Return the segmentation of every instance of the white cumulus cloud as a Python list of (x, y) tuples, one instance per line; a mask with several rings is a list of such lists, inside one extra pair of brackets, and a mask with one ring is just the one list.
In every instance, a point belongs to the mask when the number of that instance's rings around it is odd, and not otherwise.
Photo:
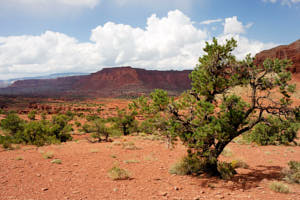
[(56, 5), (57, 6), (68, 6), (83, 7), (87, 7), (92, 8), (96, 6), (100, 1), (101, 0), (11, 0), (7, 1), (1, 1), (0, 4), (1, 6), (1, 4), (21, 6), (23, 5), (27, 6), (38, 7), (43, 8), (44, 7)]
[[(203, 49), (205, 42), (210, 40), (209, 33), (202, 28), (196, 27), (197, 24), (179, 10), (169, 11), (166, 17), (159, 18), (154, 14), (147, 19), (147, 25), (143, 28), (133, 27), (129, 25), (108, 22), (101, 26), (94, 28), (91, 32), (90, 41), (83, 43), (74, 38), (62, 33), (47, 31), (43, 34), (34, 36), (30, 35), (2, 37), (0, 35), (0, 79), (6, 79), (27, 76), (66, 72), (91, 72), (99, 70), (104, 67), (122, 66), (129, 65), (142, 68), (166, 70), (173, 69), (181, 70), (184, 69), (192, 69), (197, 62), (199, 56), (203, 54)], [(276, 44), (266, 44), (262, 42), (251, 40), (240, 34), (246, 31), (246, 27), (233, 16), (229, 22), (230, 27), (228, 29), (228, 19), (225, 19), (224, 29), (224, 33), (217, 37), (222, 41), (233, 37), (238, 40), (239, 46), (235, 52), (238, 58), (242, 58), (248, 53), (256, 54), (260, 51), (274, 46)], [(232, 28), (235, 24), (239, 28)]]
[(297, 5), (295, 4), (300, 3), (300, 0), (263, 0), (263, 2), (269, 2), (274, 4), (275, 3), (280, 2), (282, 6), (283, 5), (288, 5), (290, 7), (293, 5)]

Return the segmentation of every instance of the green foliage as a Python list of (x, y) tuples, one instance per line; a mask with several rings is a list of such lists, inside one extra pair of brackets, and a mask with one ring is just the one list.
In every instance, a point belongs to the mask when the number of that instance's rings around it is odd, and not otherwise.
[(10, 135), (14, 135), (18, 133), (18, 132), (22, 132), (24, 129), (24, 120), (21, 119), (17, 114), (11, 113), (6, 116), (6, 118), (1, 120), (1, 128), (7, 131)]
[(287, 169), (283, 170), (283, 174), (284, 176), (283, 180), (287, 181), (289, 183), (295, 183), (300, 184), (300, 162), (298, 161), (291, 161), (288, 163), (289, 169)]
[(90, 133), (94, 132), (94, 128), (91, 124), (85, 123), (82, 127), (82, 131), (86, 133)]
[[(291, 79), (291, 74), (286, 69), (292, 63), (288, 60), (266, 59), (262, 65), (258, 66), (254, 65), (253, 60), (249, 54), (243, 61), (238, 61), (232, 53), (237, 46), (237, 42), (234, 39), (228, 40), (222, 45), (214, 38), (211, 44), (207, 43), (204, 49), (205, 54), (199, 58), (199, 63), (190, 75), (192, 89), (186, 92), (177, 99), (168, 97), (167, 92), (160, 90), (156, 90), (151, 94), (149, 98), (141, 97), (134, 101), (129, 107), (139, 114), (144, 115), (151, 128), (168, 138), (172, 141), (178, 137), (188, 149), (187, 161), (192, 166), (199, 165), (196, 167), (188, 170), (188, 174), (197, 174), (205, 172), (225, 178), (229, 178), (234, 174), (231, 165), (222, 163), (218, 164), (218, 158), (228, 144), (235, 138), (243, 134), (251, 132), (263, 138), (265, 133), (268, 137), (277, 131), (278, 137), (271, 138), (272, 141), (278, 141), (282, 143), (288, 143), (292, 141), (296, 138), (295, 134), (299, 128), (298, 124), (300, 119), (300, 108), (292, 107), (291, 95), (295, 90), (295, 86), (288, 83)], [(240, 96), (231, 92), (236, 87), (247, 88), (250, 93), (249, 101), (246, 101)], [(274, 97), (273, 93), (279, 94)]]
[(89, 114), (91, 115), (87, 115), (86, 118), (87, 121), (93, 121), (101, 118), (99, 116), (94, 114)]
[(261, 145), (269, 145), (284, 144), (288, 144), (294, 141), (295, 137), (296, 139), (298, 128), (299, 130), (300, 123), (295, 122), (291, 121), (283, 120), (278, 117), (269, 117), (265, 123), (258, 124), (252, 132), (252, 133), (247, 135), (246, 137), (247, 137), (249, 141), (254, 142)]
[(77, 127), (81, 127), (81, 123), (77, 121), (75, 121), (76, 128)]
[(231, 163), (221, 162), (219, 162), (218, 165), (217, 169), (220, 174), (221, 178), (225, 180), (229, 180), (237, 173)]
[(129, 113), (124, 109), (120, 110), (118, 110), (118, 114), (117, 117), (111, 119), (115, 124), (115, 128), (120, 130), (121, 131), (124, 136), (125, 134), (125, 136), (138, 131), (138, 124), (136, 120), (135, 121), (135, 117), (137, 113), (134, 111)]
[(68, 122), (68, 117), (62, 115), (54, 116), (51, 122), (46, 120), (36, 121), (31, 121), (27, 122), (21, 119), (15, 114), (8, 114), (5, 119), (1, 120), (1, 126), (7, 134), (5, 137), (0, 138), (0, 143), (7, 146), (8, 143), (19, 143), (30, 144), (40, 146), (47, 144), (63, 142), (67, 141), (72, 139), (69, 133), (72, 129)]
[[(106, 126), (106, 124), (104, 120), (99, 119), (94, 121), (94, 128), (95, 132), (92, 135), (92, 137), (98, 139), (98, 143), (99, 142), (103, 141), (101, 140), (108, 141), (109, 136), (111, 133), (110, 129)], [(104, 136), (104, 139), (102, 139), (102, 136)]]
[(35, 120), (36, 118), (36, 111), (34, 110), (30, 111), (28, 114), (28, 118), (31, 120)]

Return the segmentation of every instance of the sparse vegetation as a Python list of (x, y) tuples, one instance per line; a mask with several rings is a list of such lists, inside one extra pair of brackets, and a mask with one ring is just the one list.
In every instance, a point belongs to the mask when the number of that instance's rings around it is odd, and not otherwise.
[(5, 119), (1, 120), (1, 127), (4, 131), (6, 136), (5, 137), (1, 136), (0, 141), (5, 147), (11, 143), (15, 143), (20, 144), (20, 143), (29, 144), (40, 146), (47, 144), (65, 142), (72, 139), (70, 132), (73, 128), (68, 124), (69, 120), (68, 117), (64, 115), (58, 115), (52, 117), (52, 121), (40, 120), (42, 121), (30, 121), (28, 122), (18, 117), (18, 115), (9, 113)]
[(288, 163), (289, 169), (284, 169), (283, 172), (284, 177), (283, 180), (289, 183), (295, 183), (300, 184), (300, 161), (291, 161)]
[(110, 169), (108, 173), (109, 177), (113, 180), (125, 180), (130, 178), (130, 176), (127, 170), (121, 168), (117, 166), (114, 166), (114, 167)]
[(46, 159), (52, 159), (54, 155), (54, 153), (50, 151), (42, 153), (43, 158)]
[(289, 186), (281, 182), (275, 181), (273, 181), (269, 186), (271, 190), (272, 190), (279, 193), (290, 193), (290, 188), (288, 187)]
[(59, 159), (55, 159), (50, 162), (56, 164), (61, 164), (63, 162)]

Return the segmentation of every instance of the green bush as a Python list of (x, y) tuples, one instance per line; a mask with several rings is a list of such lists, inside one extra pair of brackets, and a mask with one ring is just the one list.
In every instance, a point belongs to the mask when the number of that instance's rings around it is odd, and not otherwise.
[(219, 173), (220, 173), (222, 179), (227, 180), (229, 180), (237, 173), (234, 168), (231, 164), (232, 163), (220, 162), (218, 164), (218, 168), (217, 168)]
[(86, 118), (87, 121), (93, 121), (101, 118), (97, 115), (93, 114), (91, 115), (87, 115)]
[[(92, 137), (98, 139), (98, 143), (99, 142), (103, 141), (101, 140), (108, 141), (109, 136), (111, 133), (110, 129), (107, 127), (105, 121), (99, 119), (94, 121), (94, 127), (95, 131), (92, 135)], [(102, 139), (102, 136), (104, 136), (104, 139)]]
[(21, 119), (17, 114), (11, 113), (7, 115), (6, 118), (1, 120), (1, 126), (3, 130), (7, 131), (10, 135), (14, 135), (18, 132), (22, 132), (24, 129), (24, 120)]
[(29, 112), (28, 115), (28, 119), (33, 120), (37, 119), (36, 118), (36, 112), (37, 111), (33, 110)]
[(192, 155), (185, 157), (177, 163), (176, 163), (171, 167), (169, 171), (171, 174), (184, 175), (199, 175), (203, 173), (203, 167), (202, 163), (196, 156)]
[(77, 127), (81, 127), (81, 123), (77, 121), (75, 121), (76, 128)]
[(21, 119), (15, 114), (9, 114), (1, 122), (2, 129), (4, 129), (6, 136), (0, 138), (0, 143), (6, 146), (10, 143), (15, 143), (20, 144), (18, 143), (30, 144), (40, 146), (47, 144), (57, 143), (61, 142), (65, 142), (72, 139), (70, 132), (72, 128), (68, 123), (68, 117), (64, 115), (58, 115), (53, 117), (51, 121), (42, 120), (40, 121), (31, 121), (27, 122)]
[(287, 181), (289, 183), (295, 183), (300, 184), (300, 162), (298, 161), (291, 161), (288, 163), (289, 169), (284, 170), (283, 173), (284, 177), (283, 180)]

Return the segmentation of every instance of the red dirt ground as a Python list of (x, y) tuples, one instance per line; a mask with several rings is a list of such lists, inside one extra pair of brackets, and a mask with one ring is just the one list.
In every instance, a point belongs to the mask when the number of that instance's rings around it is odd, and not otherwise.
[[(166, 148), (165, 144), (160, 141), (146, 140), (136, 136), (122, 137), (114, 140), (121, 142), (132, 141), (138, 149), (134, 150), (123, 149), (117, 142), (111, 143), (90, 143), (83, 139), (66, 143), (41, 147), (24, 146), (17, 150), (7, 151), (0, 148), (0, 200), (56, 200), (70, 199), (74, 200), (87, 199), (91, 200), (114, 199), (134, 200), (153, 199), (189, 200), (204, 199), (265, 199), (280, 200), (286, 199), (293, 200), (300, 199), (300, 184), (288, 184), (292, 192), (288, 194), (275, 193), (269, 189), (269, 185), (272, 181), (281, 179), (280, 175), (283, 168), (287, 166), (288, 160), (300, 160), (300, 146), (273, 146), (261, 147), (250, 145), (230, 144), (229, 148), (232, 152), (231, 156), (221, 158), (229, 161), (236, 159), (244, 160), (250, 167), (246, 169), (238, 169), (238, 174), (230, 181), (226, 181), (215, 178), (171, 175), (168, 171), (172, 164), (185, 155), (185, 149), (181, 144), (172, 150)], [(129, 171), (133, 179), (116, 181), (111, 180), (108, 175), (108, 170), (117, 165)], [(50, 159), (43, 158), (42, 152), (53, 152), (54, 157)], [(63, 162), (57, 165), (50, 162), (54, 159), (59, 159)], [(135, 159), (138, 163), (127, 163), (123, 161)]]

